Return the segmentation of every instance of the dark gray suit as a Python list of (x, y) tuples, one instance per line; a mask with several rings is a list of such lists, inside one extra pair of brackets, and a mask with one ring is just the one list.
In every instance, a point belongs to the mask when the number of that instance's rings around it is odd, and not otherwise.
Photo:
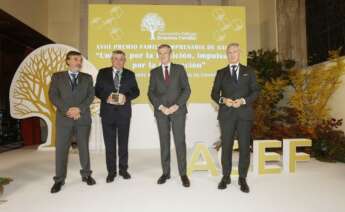
[[(165, 83), (162, 67), (160, 66), (153, 69), (150, 74), (150, 80), (148, 92), (148, 97), (154, 108), (154, 114), (156, 118), (160, 138), (161, 158), (161, 162), (164, 175), (170, 175), (170, 132), (172, 127), (177, 156), (178, 166), (180, 175), (182, 176), (186, 175), (186, 154), (185, 131), (185, 125), (187, 109), (186, 104), (191, 92), (186, 71), (182, 65), (174, 64), (172, 62), (170, 69), (170, 84)], [(167, 116), (158, 109), (160, 105), (167, 107), (174, 105), (175, 103), (180, 107), (175, 113)]]
[[(239, 173), (240, 177), (246, 178), (250, 162), (250, 151), (251, 129), (254, 116), (254, 112), (252, 106), (252, 104), (258, 96), (260, 89), (256, 81), (255, 72), (246, 66), (240, 64), (239, 69), (238, 82), (236, 82), (234, 76), (231, 75), (229, 66), (227, 66), (222, 69), (218, 70), (216, 76), (212, 90), (211, 96), (214, 101), (219, 104), (218, 120), (219, 120), (221, 130), (222, 152), (222, 160), (223, 175), (226, 176), (231, 174), (232, 164), (232, 154), (233, 144), (236, 131), (239, 142), (239, 149), (240, 153), (239, 164)], [(221, 97), (230, 98), (233, 100), (244, 98), (247, 103), (238, 108), (228, 107), (220, 102)]]
[[(54, 178), (55, 182), (64, 182), (67, 171), (67, 162), (71, 136), (75, 131), (79, 152), (80, 162), (82, 168), (80, 172), (83, 177), (87, 177), (91, 174), (89, 152), (89, 136), (91, 125), (91, 120), (90, 105), (94, 98), (94, 94), (93, 81), (91, 75), (85, 73), (79, 72), (77, 82), (77, 86), (72, 92), (71, 80), (68, 71), (62, 71), (53, 74), (51, 81), (49, 92), (50, 100), (57, 109), (56, 116), (56, 123), (51, 123), (56, 125), (56, 174)], [(81, 116), (78, 120), (74, 120), (66, 116), (66, 113), (70, 107), (79, 107), (81, 112)]]

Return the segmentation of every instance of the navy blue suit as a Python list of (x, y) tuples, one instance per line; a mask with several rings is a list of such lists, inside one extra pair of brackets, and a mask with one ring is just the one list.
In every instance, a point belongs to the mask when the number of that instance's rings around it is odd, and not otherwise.
[[(236, 133), (238, 138), (240, 155), (238, 168), (240, 177), (246, 178), (250, 161), (250, 151), (251, 129), (254, 118), (254, 111), (252, 107), (253, 102), (255, 101), (260, 92), (260, 88), (257, 83), (255, 71), (243, 65), (239, 64), (239, 70), (238, 81), (235, 80), (235, 76), (231, 76), (229, 65), (217, 71), (211, 94), (212, 99), (219, 104), (218, 118), (221, 130), (222, 152), (222, 157), (221, 159), (222, 163), (223, 175), (226, 176), (231, 174), (232, 164), (232, 153), (233, 145)], [(228, 107), (219, 100), (223, 97), (226, 98), (230, 98), (233, 100), (244, 98), (246, 103), (238, 108)]]
[(111, 67), (100, 69), (98, 74), (95, 89), (95, 94), (101, 101), (100, 115), (102, 120), (103, 135), (105, 143), (107, 168), (108, 173), (117, 173), (116, 162), (116, 139), (118, 136), (119, 156), (119, 168), (124, 171), (128, 169), (128, 141), (130, 122), (132, 112), (131, 105), (131, 101), (139, 96), (140, 92), (137, 83), (134, 72), (124, 68), (122, 73), (120, 89), (120, 92), (126, 96), (126, 101), (124, 105), (115, 105), (107, 103), (107, 99), (112, 92), (117, 92), (114, 82), (113, 75), (113, 68)]

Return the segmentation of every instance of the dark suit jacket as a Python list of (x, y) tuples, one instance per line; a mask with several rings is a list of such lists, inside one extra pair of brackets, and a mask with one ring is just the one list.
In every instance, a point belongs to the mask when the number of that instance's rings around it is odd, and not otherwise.
[(132, 113), (131, 104), (131, 100), (135, 99), (140, 95), (140, 91), (138, 87), (134, 72), (124, 68), (121, 78), (120, 92), (126, 96), (126, 103), (123, 105), (118, 105), (108, 104), (107, 101), (108, 96), (113, 92), (116, 92), (113, 76), (113, 67), (108, 67), (100, 70), (97, 76), (97, 79), (95, 87), (95, 94), (101, 101), (100, 115), (103, 121), (108, 122), (113, 122), (115, 119), (119, 121), (123, 120), (124, 121), (128, 121), (130, 118)]
[(165, 81), (161, 66), (154, 68), (150, 73), (150, 79), (148, 93), (148, 97), (154, 108), (154, 112), (155, 116), (164, 114), (158, 109), (160, 105), (164, 106), (169, 107), (175, 104), (179, 105), (179, 109), (171, 116), (176, 116), (182, 114), (187, 114), (187, 108), (186, 104), (189, 97), (191, 93), (191, 91), (186, 71), (182, 65), (176, 64), (171, 63), (170, 72), (170, 83), (168, 86)]
[[(260, 89), (256, 81), (256, 76), (254, 71), (248, 67), (240, 64), (239, 69), (238, 83), (235, 82), (231, 75), (229, 66), (227, 66), (222, 69), (218, 70), (215, 78), (211, 94), (212, 99), (219, 105), (218, 120), (226, 119), (238, 113), (239, 117), (244, 120), (250, 120), (254, 119), (254, 112), (252, 108), (253, 103), (257, 97), (260, 91)], [(218, 104), (221, 97), (230, 98), (234, 100), (241, 98), (245, 98), (246, 104), (241, 106), (238, 108), (228, 107), (224, 104)]]
[[(79, 71), (78, 78), (78, 84), (75, 90), (72, 92), (71, 82), (70, 77), (67, 71), (60, 71), (62, 72), (57, 72), (52, 75), (50, 87), (49, 92), (49, 96), (50, 100), (57, 109), (56, 118), (56, 125), (66, 125), (70, 126), (74, 124), (81, 125), (91, 125), (91, 120), (90, 105), (94, 99), (94, 94), (93, 81), (91, 75)], [(72, 119), (67, 117), (66, 113), (70, 107), (79, 107), (81, 111), (81, 118), (75, 121)]]

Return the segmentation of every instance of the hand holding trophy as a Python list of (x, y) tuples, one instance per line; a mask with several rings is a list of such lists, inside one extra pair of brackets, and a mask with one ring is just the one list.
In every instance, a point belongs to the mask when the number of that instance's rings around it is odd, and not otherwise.
[(121, 79), (122, 71), (117, 71), (115, 74), (115, 80), (114, 78), (116, 92), (112, 92), (109, 96), (107, 100), (107, 101), (109, 104), (118, 105), (124, 105), (126, 101), (126, 97), (121, 92), (120, 94)]
[(126, 96), (118, 92), (112, 92), (109, 96), (107, 100), (107, 103), (115, 105), (124, 105), (126, 101)]

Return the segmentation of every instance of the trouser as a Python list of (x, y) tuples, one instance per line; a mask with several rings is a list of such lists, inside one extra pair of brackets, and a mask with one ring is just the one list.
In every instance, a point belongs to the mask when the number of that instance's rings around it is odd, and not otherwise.
[(185, 130), (186, 114), (175, 116), (158, 116), (156, 117), (159, 135), (160, 141), (160, 147), (161, 163), (164, 175), (170, 175), (170, 133), (171, 129), (172, 129), (176, 151), (177, 156), (178, 168), (180, 176), (186, 175), (186, 149), (185, 134)]
[(120, 120), (122, 121), (115, 120), (114, 122), (110, 123), (102, 121), (103, 133), (105, 145), (106, 153), (106, 158), (107, 170), (109, 174), (116, 173), (117, 171), (117, 142), (118, 144), (119, 167), (120, 171), (127, 171), (128, 167), (128, 143), (130, 123), (130, 119), (126, 120)]
[(64, 182), (66, 177), (67, 171), (68, 156), (69, 150), (71, 143), (71, 138), (74, 132), (75, 134), (78, 148), (79, 152), (79, 156), (81, 167), (80, 173), (82, 177), (86, 177), (91, 175), (92, 171), (90, 169), (89, 143), (90, 125), (78, 126), (74, 125), (68, 126), (61, 125), (57, 125), (56, 130), (56, 150), (55, 152), (56, 174), (53, 181), (58, 182)]
[(221, 159), (223, 175), (227, 176), (231, 174), (232, 164), (232, 156), (235, 133), (237, 133), (239, 149), (239, 162), (238, 166), (239, 176), (245, 178), (247, 177), (247, 173), (249, 168), (250, 160), (250, 150), (251, 134), (252, 120), (242, 120), (234, 116), (228, 119), (219, 121), (220, 124), (221, 134), (222, 150)]

